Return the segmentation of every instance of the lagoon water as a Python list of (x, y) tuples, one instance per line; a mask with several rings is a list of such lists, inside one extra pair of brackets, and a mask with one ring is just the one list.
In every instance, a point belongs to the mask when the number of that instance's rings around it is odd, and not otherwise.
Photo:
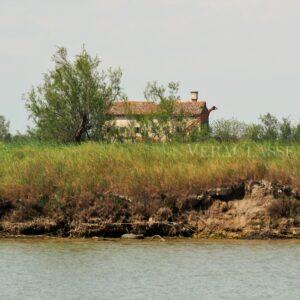
[(48, 239), (0, 239), (0, 299), (163, 299), (300, 299), (300, 241), (215, 241), (169, 240), (165, 242), (157, 241), (108, 241)]

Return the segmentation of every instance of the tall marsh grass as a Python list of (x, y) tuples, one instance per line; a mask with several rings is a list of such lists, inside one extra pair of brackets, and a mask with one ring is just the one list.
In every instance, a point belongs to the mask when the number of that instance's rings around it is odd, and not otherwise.
[(252, 142), (223, 143), (209, 142), (191, 144), (113, 144), (87, 143), (80, 145), (61, 145), (39, 144), (18, 145), (10, 144), (0, 144), (0, 198), (12, 201), (26, 200), (31, 201), (42, 201), (46, 198), (58, 203), (66, 201), (81, 199), (83, 201), (87, 199), (110, 193), (127, 196), (133, 199), (147, 199), (154, 195), (165, 193), (173, 195), (185, 195), (195, 193), (203, 189), (236, 183), (240, 180), (253, 179), (257, 180), (264, 179), (300, 186), (300, 144), (287, 145), (276, 143), (268, 143), (256, 144)]

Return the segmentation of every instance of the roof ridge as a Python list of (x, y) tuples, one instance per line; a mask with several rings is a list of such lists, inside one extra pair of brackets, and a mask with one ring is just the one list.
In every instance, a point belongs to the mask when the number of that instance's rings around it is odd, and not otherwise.
[[(150, 103), (157, 104), (157, 105), (159, 104), (153, 101), (151, 101), (144, 99), (146, 100), (135, 100), (129, 99), (131, 100), (118, 100), (113, 104), (120, 103)], [(177, 102), (175, 103), (196, 103), (194, 104), (201, 103), (206, 103), (206, 101), (205, 100), (201, 100), (195, 101), (188, 99), (189, 100), (183, 99), (174, 100)]]

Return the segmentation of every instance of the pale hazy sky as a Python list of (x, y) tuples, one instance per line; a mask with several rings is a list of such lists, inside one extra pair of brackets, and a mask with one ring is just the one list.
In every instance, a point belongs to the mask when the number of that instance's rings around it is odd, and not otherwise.
[(157, 80), (162, 83), (178, 80), (181, 84), (181, 98), (188, 98), (190, 90), (199, 90), (200, 97), (207, 101), (208, 106), (215, 105), (220, 109), (214, 113), (213, 119), (234, 117), (247, 121), (256, 121), (259, 114), (270, 112), (278, 116), (289, 116), (297, 122), (300, 118), (300, 0), (140, 0), (0, 0), (0, 112), (10, 120), (12, 129), (24, 131), (28, 122), (22, 96), (34, 85), (40, 83), (44, 72), (51, 68), (52, 64), (50, 59), (57, 45), (67, 47), (71, 55), (79, 52), (83, 43), (91, 54), (99, 54), (104, 66), (120, 67), (124, 70), (123, 85), (129, 98), (141, 99), (147, 81)]

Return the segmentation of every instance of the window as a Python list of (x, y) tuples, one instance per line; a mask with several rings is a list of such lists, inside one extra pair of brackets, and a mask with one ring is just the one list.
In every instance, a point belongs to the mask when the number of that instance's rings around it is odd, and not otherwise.
[(140, 127), (135, 127), (135, 133), (140, 133)]

